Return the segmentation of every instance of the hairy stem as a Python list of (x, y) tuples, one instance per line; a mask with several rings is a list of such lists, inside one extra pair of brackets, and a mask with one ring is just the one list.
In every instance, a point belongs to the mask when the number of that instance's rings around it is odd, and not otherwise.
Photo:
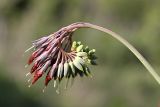
[(126, 40), (116, 33), (110, 30), (103, 27), (88, 23), (84, 22), (79, 22), (77, 23), (71, 24), (73, 25), (69, 28), (72, 29), (79, 28), (83, 28), (87, 27), (88, 28), (92, 28), (106, 33), (110, 35), (114, 38), (116, 39), (128, 48), (139, 60), (149, 72), (155, 79), (160, 85), (160, 78), (153, 68), (149, 63), (137, 50), (134, 46), (133, 46)]

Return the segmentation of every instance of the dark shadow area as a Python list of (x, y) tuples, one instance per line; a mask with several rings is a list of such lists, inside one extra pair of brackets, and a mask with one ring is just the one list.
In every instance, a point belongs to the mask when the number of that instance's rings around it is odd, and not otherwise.
[[(18, 88), (15, 82), (5, 75), (4, 74), (0, 74), (0, 106), (3, 107), (42, 107), (42, 105), (39, 101), (32, 98), (30, 94), (29, 96), (24, 90), (23, 92), (19, 89)], [(0, 68), (0, 72), (6, 72), (6, 70), (4, 70), (1, 66)]]

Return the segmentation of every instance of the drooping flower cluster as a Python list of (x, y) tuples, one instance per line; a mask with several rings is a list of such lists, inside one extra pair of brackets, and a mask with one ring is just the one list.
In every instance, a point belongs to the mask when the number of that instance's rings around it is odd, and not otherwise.
[(87, 45), (85, 48), (81, 43), (82, 42), (78, 42), (74, 41), (72, 44), (72, 35), (75, 30), (76, 29), (68, 30), (64, 28), (63, 28), (58, 31), (48, 36), (43, 37), (37, 40), (33, 41), (33, 46), (31, 46), (35, 49), (34, 51), (30, 57), (28, 61), (28, 65), (29, 65), (33, 63), (33, 65), (29, 74), (33, 74), (33, 78), (31, 84), (34, 84), (40, 77), (46, 73), (45, 84), (46, 87), (50, 81), (51, 80), (59, 81), (59, 82), (64, 78), (68, 78), (66, 79), (73, 78), (74, 78), (79, 75), (81, 77), (90, 75), (90, 71), (87, 65), (88, 64), (96, 65), (95, 59), (96, 61), (97, 57), (95, 55), (95, 49), (90, 50)]

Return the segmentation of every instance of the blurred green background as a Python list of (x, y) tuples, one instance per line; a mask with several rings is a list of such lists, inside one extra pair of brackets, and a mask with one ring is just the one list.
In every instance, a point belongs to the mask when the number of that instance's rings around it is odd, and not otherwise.
[(46, 92), (42, 94), (42, 90), (44, 86), (43, 78), (30, 88), (28, 88), (27, 77), (24, 76), (29, 70), (29, 68), (25, 69), (24, 66), (29, 55), (28, 53), (23, 57), (23, 52), (29, 47), (31, 46), (31, 41), (43, 36), (44, 35), (52, 33), (62, 27), (78, 21), (88, 22), (102, 26), (111, 29), (121, 35), (134, 45), (154, 67), (156, 71), (160, 74), (160, 48), (159, 44), (160, 38), (160, 26), (159, 22), (160, 16), (160, 0), (0, 0), (0, 107), (79, 107), (160, 107), (160, 87), (147, 71), (132, 53), (116, 40), (112, 38), (108, 35), (101, 32), (90, 29), (81, 29), (75, 32), (74, 40), (80, 40), (91, 48), (95, 48), (97, 50), (98, 62), (99, 65), (95, 67), (91, 67), (93, 77), (92, 79), (84, 78), (77, 78), (73, 86), (65, 90), (61, 86), (61, 93), (58, 95), (53, 87), (53, 82), (48, 86)]

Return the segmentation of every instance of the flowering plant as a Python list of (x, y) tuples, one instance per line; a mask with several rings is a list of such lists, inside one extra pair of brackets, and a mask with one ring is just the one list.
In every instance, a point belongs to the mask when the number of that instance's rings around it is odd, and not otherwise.
[(31, 71), (26, 75), (32, 74), (34, 75), (31, 84), (34, 84), (40, 77), (46, 73), (45, 86), (47, 86), (49, 82), (49, 81), (53, 79), (55, 84), (57, 80), (60, 83), (63, 78), (67, 78), (68, 79), (77, 77), (79, 75), (80, 77), (87, 76), (91, 76), (91, 73), (87, 65), (89, 64), (94, 65), (96, 65), (96, 61), (97, 57), (95, 55), (95, 49), (89, 49), (87, 45), (85, 48), (80, 41), (76, 43), (76, 41), (72, 42), (72, 38), (73, 34), (77, 29), (82, 28), (92, 28), (109, 34), (116, 39), (126, 46), (140, 61), (146, 68), (149, 72), (156, 80), (159, 84), (160, 83), (160, 79), (159, 77), (150, 64), (146, 60), (129, 42), (124, 39), (119, 35), (113, 32), (112, 31), (102, 27), (88, 23), (82, 22), (78, 22), (62, 28), (56, 32), (47, 36), (45, 36), (37, 40), (33, 41), (33, 46), (27, 50), (24, 52), (26, 52), (33, 48), (35, 49), (28, 61), (29, 66), (32, 62), (33, 64)]

